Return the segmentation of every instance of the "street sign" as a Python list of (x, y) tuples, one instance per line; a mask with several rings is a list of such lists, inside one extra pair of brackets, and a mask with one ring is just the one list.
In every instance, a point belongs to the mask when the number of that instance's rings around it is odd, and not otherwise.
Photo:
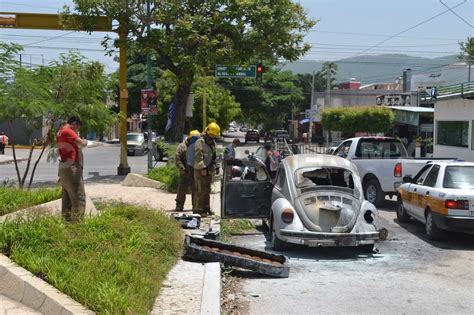
[(256, 76), (256, 67), (255, 65), (251, 65), (247, 67), (239, 66), (232, 66), (216, 65), (215, 74), (216, 78), (255, 78)]
[(319, 122), (320, 120), (320, 105), (313, 105), (312, 109), (309, 109), (305, 110), (305, 118), (307, 119), (311, 119), (313, 123), (314, 122)]

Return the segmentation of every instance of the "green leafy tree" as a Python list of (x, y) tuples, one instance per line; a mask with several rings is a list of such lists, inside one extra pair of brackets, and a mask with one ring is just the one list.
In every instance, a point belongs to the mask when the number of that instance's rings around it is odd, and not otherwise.
[(350, 136), (357, 132), (384, 133), (388, 131), (393, 125), (394, 114), (389, 108), (383, 107), (343, 107), (339, 108), (331, 108), (323, 110), (321, 114), (322, 118), (321, 122), (323, 127), (328, 130), (339, 131), (346, 135)]
[(459, 43), (461, 52), (460, 51), (459, 59), (462, 61), (466, 62), (468, 65), (468, 80), (470, 83), (471, 79), (471, 66), (474, 62), (474, 37), (468, 37), (466, 41), (465, 42), (461, 42)]
[[(14, 54), (22, 49), (3, 45), (11, 49), (2, 51), (5, 69), (11, 72), (11, 75), (0, 80), (2, 91), (0, 95), (0, 120), (8, 123), (18, 182), (20, 187), (24, 187), (29, 176), (28, 188), (32, 184), (36, 169), (47, 148), (54, 148), (55, 136), (61, 121), (65, 121), (69, 116), (76, 115), (80, 116), (84, 122), (81, 131), (84, 135), (90, 132), (104, 132), (115, 120), (115, 115), (105, 106), (106, 94), (106, 80), (103, 65), (97, 62), (89, 62), (77, 53), (73, 53), (62, 55), (59, 60), (46, 67), (35, 69), (27, 69), (19, 67), (14, 61)], [(43, 136), (32, 140), (29, 155), (25, 169), (22, 175), (19, 169), (16, 155), (15, 136), (12, 126), (13, 120), (21, 119), (27, 127), (23, 130), (28, 135), (32, 135), (34, 130), (43, 129)], [(33, 151), (37, 146), (41, 146), (41, 152), (32, 166), (32, 159)]]
[[(303, 42), (304, 36), (316, 23), (308, 19), (302, 6), (289, 0), (269, 1), (264, 0), (252, 1), (238, 1), (216, 0), (205, 1), (195, 0), (185, 0), (181, 1), (169, 0), (152, 1), (151, 18), (146, 14), (145, 1), (74, 0), (74, 10), (87, 19), (82, 27), (92, 30), (87, 18), (96, 15), (106, 15), (119, 22), (120, 31), (134, 37), (143, 45), (144, 49), (150, 49), (156, 52), (161, 67), (174, 73), (177, 77), (176, 100), (176, 122), (171, 131), (171, 138), (176, 141), (180, 140), (185, 127), (185, 112), (186, 102), (194, 80), (197, 74), (205, 74), (217, 64), (244, 64), (256, 58), (276, 62), (280, 57), (290, 61), (295, 60), (308, 50), (309, 46)], [(151, 32), (145, 32), (147, 24), (151, 24)]]

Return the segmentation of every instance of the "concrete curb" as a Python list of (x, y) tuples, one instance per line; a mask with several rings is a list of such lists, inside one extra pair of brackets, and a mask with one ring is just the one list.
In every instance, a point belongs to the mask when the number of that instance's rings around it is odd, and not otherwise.
[(126, 177), (124, 181), (122, 183), (123, 186), (136, 187), (145, 187), (159, 189), (163, 189), (163, 184), (157, 181), (153, 180), (141, 175), (133, 173), (129, 173)]
[(200, 310), (200, 314), (221, 314), (221, 274), (221, 269), (219, 263), (215, 262), (216, 263), (206, 263), (204, 273), (204, 282), (202, 290), (201, 306)]
[(73, 314), (96, 314), (68, 296), (62, 293), (44, 281), (38, 278), (28, 271), (12, 262), (8, 257), (0, 254), (0, 293), (10, 298), (44, 314), (58, 315)]
[[(14, 164), (12, 163), (14, 163), (14, 159), (13, 158), (9, 160), (6, 160), (0, 161), (0, 165)], [(18, 158), (17, 161), (18, 163), (23, 162), (29, 160), (25, 158)]]

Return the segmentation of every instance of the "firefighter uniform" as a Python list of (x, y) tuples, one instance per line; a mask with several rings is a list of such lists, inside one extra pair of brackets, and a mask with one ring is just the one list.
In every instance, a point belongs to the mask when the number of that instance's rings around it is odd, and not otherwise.
[(198, 130), (192, 130), (189, 135), (188, 138), (177, 146), (175, 157), (175, 163), (180, 173), (178, 187), (177, 195), (175, 200), (176, 202), (176, 206), (175, 211), (183, 211), (187, 192), (191, 186), (191, 196), (194, 210), (194, 204), (195, 188), (192, 168), (189, 167), (187, 161), (188, 150), (191, 143), (192, 138), (200, 134)]
[(194, 166), (195, 196), (195, 207), (194, 212), (201, 214), (212, 214), (210, 203), (210, 199), (211, 187), (213, 176), (217, 169), (216, 160), (216, 145), (215, 140), (220, 134), (220, 127), (215, 123), (210, 123), (201, 137), (195, 142), (194, 151)]

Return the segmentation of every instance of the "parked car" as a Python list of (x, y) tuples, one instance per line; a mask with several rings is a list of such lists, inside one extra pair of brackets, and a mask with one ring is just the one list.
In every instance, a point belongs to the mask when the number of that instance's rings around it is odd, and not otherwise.
[(441, 160), (452, 160), (454, 159), (426, 158), (409, 158), (404, 145), (398, 140), (394, 138), (384, 137), (358, 137), (345, 140), (338, 147), (333, 154), (347, 159), (353, 162), (356, 166), (362, 179), (363, 190), (366, 199), (377, 206), (382, 204), (386, 195), (393, 196), (397, 195), (396, 190), (400, 186), (402, 177), (406, 175), (415, 175), (427, 162)]
[(254, 141), (258, 143), (260, 142), (260, 135), (258, 131), (259, 130), (251, 130), (253, 129), (246, 131), (245, 139), (245, 143), (249, 142), (250, 141)]
[(148, 143), (147, 136), (143, 133), (127, 133), (127, 154), (136, 156), (137, 155), (144, 155), (148, 150)]
[[(230, 160), (224, 162), (224, 173), (221, 192), (223, 203), (223, 218), (268, 218), (271, 231), (271, 245), (273, 249), (278, 250), (288, 243), (306, 245), (312, 247), (335, 246), (358, 246), (365, 251), (372, 252), (375, 241), (379, 239), (378, 212), (374, 205), (364, 199), (360, 177), (354, 164), (342, 158), (323, 155), (298, 154), (287, 157), (280, 164), (275, 181), (271, 181), (268, 173), (263, 163), (257, 159)], [(254, 180), (238, 178), (232, 178), (231, 171), (233, 165), (245, 166), (255, 171)]]
[(237, 132), (237, 128), (231, 126), (231, 127), (228, 128), (227, 132), (229, 133), (233, 133)]
[(275, 133), (275, 139), (278, 141), (282, 141), (284, 140), (289, 141), (290, 137), (288, 131), (284, 130), (276, 130)]
[(427, 237), (433, 240), (440, 239), (443, 235), (443, 230), (468, 233), (474, 234), (474, 163), (464, 162), (436, 162), (425, 165), (413, 179), (410, 175), (403, 178), (405, 183), (399, 187), (398, 196), (397, 218), (399, 222), (409, 222), (411, 217), (425, 225), (425, 229)]
[(241, 127), (240, 128), (240, 132), (247, 132), (248, 130), (248, 128), (244, 126), (243, 126)]

